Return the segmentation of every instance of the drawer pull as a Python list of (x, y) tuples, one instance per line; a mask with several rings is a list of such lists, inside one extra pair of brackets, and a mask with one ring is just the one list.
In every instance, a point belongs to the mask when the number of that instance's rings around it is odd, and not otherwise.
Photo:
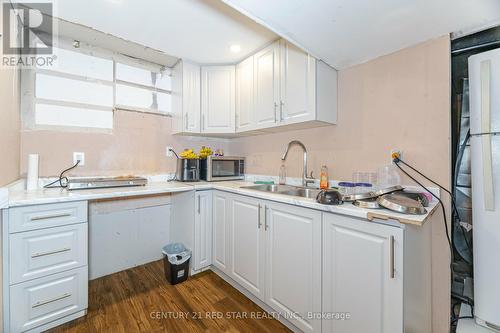
[(62, 249), (45, 252), (40, 253), (36, 253), (31, 256), (31, 258), (36, 258), (45, 256), (50, 255), (56, 254), (69, 251), (72, 249), (70, 248), (64, 248)]
[(62, 214), (47, 215), (43, 216), (39, 216), (31, 217), (30, 220), (32, 221), (36, 221), (50, 219), (56, 218), (67, 217), (71, 216), (71, 213), (60, 213)]
[(52, 299), (44, 301), (36, 302), (33, 306), (32, 304), (32, 308), (36, 308), (41, 306), (55, 302), (69, 297), (71, 296), (71, 293), (66, 293), (62, 295)]

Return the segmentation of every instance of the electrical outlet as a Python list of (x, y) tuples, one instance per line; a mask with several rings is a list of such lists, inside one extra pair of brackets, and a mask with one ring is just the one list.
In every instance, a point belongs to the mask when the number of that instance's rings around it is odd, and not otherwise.
[(172, 157), (173, 155), (173, 147), (167, 146), (166, 149), (166, 156), (168, 157)]
[(395, 148), (393, 150), (392, 148), (390, 153), (391, 161), (391, 165), (392, 163), (394, 158), (397, 157), (401, 159), (402, 159), (402, 152), (403, 154), (402, 150)]
[(83, 152), (74, 152), (73, 155), (73, 163), (76, 164), (78, 160), (79, 161), (81, 162), (77, 165), (79, 166), (84, 166), (85, 164), (85, 153)]

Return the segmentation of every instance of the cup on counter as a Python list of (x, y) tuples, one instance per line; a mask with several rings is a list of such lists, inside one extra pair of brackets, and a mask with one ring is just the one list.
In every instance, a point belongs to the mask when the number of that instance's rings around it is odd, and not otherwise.
[(378, 186), (378, 173), (376, 172), (369, 172), (368, 175), (368, 183), (372, 185), (372, 191), (376, 191), (379, 189)]
[(364, 193), (377, 190), (377, 184), (378, 174), (375, 172), (354, 172), (352, 181), (355, 185), (355, 192), (358, 193)]

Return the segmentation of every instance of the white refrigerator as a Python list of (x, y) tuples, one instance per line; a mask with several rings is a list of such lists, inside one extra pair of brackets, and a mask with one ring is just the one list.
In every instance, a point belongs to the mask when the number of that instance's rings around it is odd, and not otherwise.
[(471, 56), (468, 63), (469, 68), (470, 111), (472, 190), (473, 216), (474, 289), (474, 313), (478, 324), (500, 332), (500, 48)]

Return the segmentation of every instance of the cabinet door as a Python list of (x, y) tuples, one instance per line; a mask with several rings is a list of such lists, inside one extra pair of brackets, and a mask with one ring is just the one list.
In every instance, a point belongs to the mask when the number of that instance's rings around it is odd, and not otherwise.
[(232, 264), (230, 276), (241, 285), (260, 299), (264, 301), (264, 281), (265, 277), (264, 270), (265, 249), (264, 212), (264, 208), (260, 200), (249, 197), (234, 195), (232, 201), (231, 228), (232, 231), (231, 244)]
[(201, 97), (200, 76), (200, 66), (183, 61), (183, 87), (182, 89), (183, 93), (182, 97), (183, 109), (183, 124), (184, 128), (183, 132), (194, 133), (200, 133), (200, 119), (201, 105), (200, 101)]
[(304, 332), (321, 332), (321, 320), (310, 318), (309, 313), (319, 314), (321, 310), (321, 212), (289, 205), (273, 203), (266, 203), (267, 254), (266, 273), (266, 303), (279, 313), (288, 315), (290, 321)]
[(296, 123), (315, 119), (316, 81), (316, 62), (314, 58), (295, 46), (283, 40), (281, 42), (281, 67), (280, 74), (281, 82), (280, 86), (281, 90), (281, 112), (280, 119), (285, 124)]
[(402, 333), (403, 326), (403, 230), (399, 228), (363, 221), (353, 218), (330, 214), (324, 214), (323, 239), (323, 312), (335, 314), (349, 314), (349, 320), (323, 319), (323, 332), (348, 333), (366, 332), (381, 333)]
[(195, 218), (194, 253), (194, 260), (193, 267), (196, 271), (209, 266), (212, 264), (212, 198), (211, 191), (197, 191), (195, 197), (195, 210), (196, 208)]
[(254, 125), (253, 122), (254, 114), (254, 60), (253, 56), (248, 58), (236, 66), (236, 84), (237, 82), (236, 91), (236, 131), (239, 132), (247, 131), (253, 129)]
[(207, 67), (202, 67), (202, 88), (201, 113), (202, 117), (201, 122), (201, 131), (204, 133), (235, 133), (235, 66), (209, 66)]
[(230, 222), (230, 198), (228, 193), (216, 191), (213, 194), (213, 265), (228, 275), (230, 274)]
[(280, 70), (279, 65), (279, 42), (276, 42), (254, 55), (254, 94), (255, 98), (254, 119), (256, 128), (265, 128), (275, 126), (278, 121), (280, 102), (279, 93), (280, 95), (279, 86), (280, 82), (279, 75)]

